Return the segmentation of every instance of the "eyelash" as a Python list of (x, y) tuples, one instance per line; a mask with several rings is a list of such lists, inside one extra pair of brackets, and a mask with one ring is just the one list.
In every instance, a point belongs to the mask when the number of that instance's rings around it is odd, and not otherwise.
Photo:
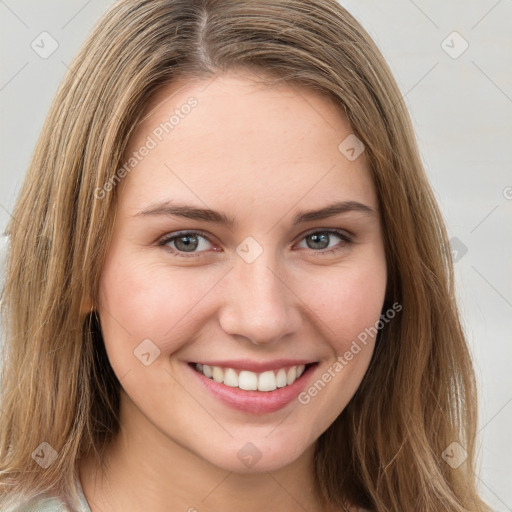
[[(178, 257), (191, 258), (198, 257), (203, 251), (187, 254), (172, 248), (165, 246), (174, 240), (187, 235), (198, 235), (207, 240), (211, 243), (208, 237), (201, 231), (182, 231), (167, 237), (159, 241), (157, 245), (162, 247)], [(326, 229), (324, 230), (317, 230), (311, 231), (303, 235), (302, 239), (300, 241), (311, 235), (320, 233), (323, 234), (328, 234), (335, 235), (341, 239), (344, 243), (340, 246), (330, 249), (326, 249), (318, 251), (311, 249), (314, 252), (322, 256), (324, 255), (336, 253), (346, 248), (345, 246), (353, 243), (352, 239), (340, 230), (334, 229)]]

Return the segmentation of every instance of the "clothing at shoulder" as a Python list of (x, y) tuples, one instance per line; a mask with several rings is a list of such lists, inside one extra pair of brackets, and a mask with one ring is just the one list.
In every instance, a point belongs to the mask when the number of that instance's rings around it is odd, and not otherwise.
[[(55, 497), (48, 497), (46, 498), (39, 498), (24, 504), (12, 511), (14, 512), (70, 512), (69, 510), (61, 500)], [(79, 509), (74, 512), (91, 512), (91, 511), (87, 504), (81, 501)]]
[[(45, 497), (39, 497), (23, 504), (19, 507), (14, 509), (12, 512), (70, 512), (64, 503), (58, 498), (54, 496), (49, 496)], [(80, 508), (74, 512), (92, 512), (85, 498), (79, 480), (77, 483), (77, 489), (79, 492)]]
[(49, 497), (47, 498), (40, 498), (32, 500), (29, 502), (22, 505), (14, 510), (13, 512), (69, 512), (60, 500), (54, 497)]
[[(58, 499), (53, 497), (54, 498), (46, 498), (31, 502), (21, 507), (12, 512), (69, 512), (63, 503)], [(91, 512), (91, 511), (82, 494), (81, 499), (81, 508), (76, 512)], [(370, 510), (359, 508), (357, 512), (372, 512)]]

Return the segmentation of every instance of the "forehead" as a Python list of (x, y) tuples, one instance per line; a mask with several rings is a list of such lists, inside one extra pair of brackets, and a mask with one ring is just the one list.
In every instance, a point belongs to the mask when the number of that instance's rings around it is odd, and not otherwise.
[(275, 207), (278, 203), (292, 205), (307, 197), (309, 206), (335, 199), (360, 200), (378, 207), (364, 151), (356, 160), (349, 160), (339, 148), (341, 142), (354, 134), (342, 110), (327, 95), (293, 84), (282, 83), (267, 85), (248, 73), (227, 73), (207, 79), (181, 80), (169, 84), (153, 97), (142, 120), (131, 137), (125, 157), (126, 162), (138, 152), (136, 164), (122, 182), (121, 201), (131, 208), (172, 197), (209, 203), (216, 201), (223, 206), (227, 203), (246, 207), (257, 205), (262, 209)]

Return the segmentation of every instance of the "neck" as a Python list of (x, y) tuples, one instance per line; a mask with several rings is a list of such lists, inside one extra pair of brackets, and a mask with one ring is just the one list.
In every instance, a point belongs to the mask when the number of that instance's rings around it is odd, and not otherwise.
[(168, 512), (172, 503), (172, 509), (192, 512), (206, 510), (243, 510), (247, 512), (260, 512), (263, 503), (266, 510), (295, 511), (301, 508), (313, 512), (329, 510), (314, 486), (314, 445), (307, 448), (292, 464), (274, 471), (241, 474), (225, 470), (210, 463), (193, 452), (170, 439), (148, 422), (132, 402), (122, 392), (121, 429), (114, 442), (108, 447), (106, 457), (106, 469), (103, 474), (96, 459), (91, 456), (80, 459), (80, 479), (84, 493), (92, 512), (112, 512), (120, 510), (150, 510), (154, 512)]

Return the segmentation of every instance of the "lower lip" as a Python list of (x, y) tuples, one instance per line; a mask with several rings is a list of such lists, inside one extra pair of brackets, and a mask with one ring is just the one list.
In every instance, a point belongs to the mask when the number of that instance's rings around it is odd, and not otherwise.
[(237, 387), (230, 387), (206, 377), (188, 365), (186, 365), (199, 381), (201, 385), (223, 403), (233, 408), (247, 413), (256, 414), (266, 414), (275, 412), (282, 409), (293, 401), (303, 390), (306, 386), (309, 377), (317, 366), (317, 362), (306, 369), (303, 374), (290, 385), (267, 392), (243, 390)]

